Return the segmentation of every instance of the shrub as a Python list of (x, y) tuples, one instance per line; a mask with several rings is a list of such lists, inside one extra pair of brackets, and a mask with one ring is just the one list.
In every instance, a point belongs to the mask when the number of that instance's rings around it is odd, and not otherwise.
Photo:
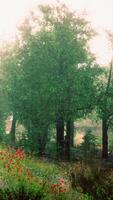
[(51, 141), (47, 143), (45, 153), (46, 151), (46, 155), (49, 157), (55, 158), (56, 156), (56, 143), (53, 141)]
[(113, 198), (113, 194), (112, 190), (113, 186), (113, 169), (104, 169), (97, 165), (93, 166), (94, 165), (90, 166), (85, 164), (77, 164), (71, 171), (71, 180), (73, 188), (77, 188), (76, 189), (81, 191), (85, 194), (89, 194), (92, 198), (94, 200), (112, 200)]
[(90, 129), (89, 128), (86, 132), (86, 134), (85, 134), (83, 139), (83, 143), (82, 143), (80, 148), (81, 148), (83, 155), (83, 159), (86, 161), (92, 161), (92, 157), (93, 159), (96, 153), (96, 146), (97, 148), (96, 141), (96, 137), (92, 134)]

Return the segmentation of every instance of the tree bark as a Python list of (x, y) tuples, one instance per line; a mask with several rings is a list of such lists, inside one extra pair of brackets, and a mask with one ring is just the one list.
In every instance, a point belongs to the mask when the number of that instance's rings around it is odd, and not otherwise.
[(60, 159), (64, 159), (64, 119), (62, 117), (58, 116), (57, 119), (56, 124), (56, 128), (57, 134), (56, 134), (57, 148), (57, 158)]
[(72, 140), (71, 142), (72, 136), (72, 121), (70, 120), (68, 120), (66, 124), (66, 131), (65, 144), (65, 157), (68, 162), (70, 159), (70, 152), (71, 144)]
[(45, 153), (45, 148), (47, 143), (48, 137), (48, 127), (44, 127), (46, 128), (44, 129), (42, 134), (43, 134), (42, 138), (41, 135), (38, 141), (39, 145), (39, 156), (43, 156)]
[(11, 137), (11, 143), (15, 144), (16, 138), (15, 133), (16, 135), (16, 118), (14, 114), (13, 117), (11, 129), (10, 133)]
[(108, 157), (108, 130), (107, 123), (107, 119), (104, 119), (103, 117), (102, 122), (102, 157), (103, 159), (107, 159)]
[(108, 157), (108, 125), (107, 123), (109, 119), (107, 118), (109, 118), (108, 115), (107, 107), (108, 103), (109, 91), (111, 82), (112, 74), (113, 63), (112, 65), (113, 60), (110, 65), (109, 73), (108, 78), (108, 80), (105, 93), (104, 98), (104, 106), (103, 111), (102, 126), (102, 158), (107, 159)]
[(70, 124), (71, 128), (71, 134), (70, 132), (71, 136), (71, 140), (70, 143), (71, 147), (74, 147), (74, 122), (73, 121), (69, 122), (72, 124)]

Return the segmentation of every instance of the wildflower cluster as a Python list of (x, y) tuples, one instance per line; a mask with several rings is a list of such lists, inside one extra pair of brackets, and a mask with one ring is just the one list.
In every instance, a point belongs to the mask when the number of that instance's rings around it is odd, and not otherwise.
[(55, 194), (60, 194), (68, 192), (68, 188), (69, 190), (68, 185), (65, 179), (61, 177), (57, 177), (54, 181), (54, 183), (52, 179), (50, 182), (50, 184), (51, 192)]
[(17, 187), (21, 185), (22, 186), (24, 185), (27, 189), (31, 191), (32, 188), (33, 193), (38, 190), (42, 191), (43, 190), (46, 194), (48, 193), (52, 195), (59, 195), (64, 194), (69, 191), (67, 190), (70, 189), (66, 186), (68, 185), (65, 179), (56, 175), (57, 176), (53, 176), (53, 175), (49, 173), (45, 175), (44, 176), (45, 172), (43, 170), (43, 165), (41, 169), (40, 170), (37, 166), (35, 169), (34, 161), (28, 158), (24, 152), (23, 150), (19, 149), (15, 150), (9, 149), (8, 150), (4, 150), (0, 151), (0, 165), (2, 165), (3, 170), (2, 172), (3, 182), (10, 187), (12, 183), (12, 189), (15, 184)]
[(29, 182), (32, 178), (32, 174), (31, 171), (28, 167), (27, 168), (25, 164), (26, 160), (26, 156), (23, 150), (19, 149), (15, 150), (17, 151), (1, 151), (0, 154), (0, 159), (3, 163), (4, 173), (4, 177), (5, 179), (10, 176), (14, 178), (19, 181), (19, 182), (25, 180), (23, 181), (28, 181), (29, 179)]

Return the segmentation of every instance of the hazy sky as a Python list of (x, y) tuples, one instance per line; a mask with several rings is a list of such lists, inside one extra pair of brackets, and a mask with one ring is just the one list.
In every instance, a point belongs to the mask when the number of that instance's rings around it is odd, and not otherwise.
[[(72, 9), (78, 10), (80, 12), (84, 10), (88, 13), (88, 19), (91, 21), (92, 25), (96, 30), (99, 34), (91, 43), (91, 48), (94, 53), (96, 53), (97, 57), (99, 63), (105, 64), (109, 62), (111, 58), (111, 49), (109, 48), (109, 44), (105, 36), (104, 31), (105, 30), (107, 29), (112, 31), (113, 33), (113, 0), (61, 0), (59, 1), (64, 2)], [(21, 20), (28, 12), (31, 8), (40, 3), (50, 3), (50, 2), (54, 3), (54, 0), (0, 0), (0, 41), (7, 40), (11, 39), (10, 38), (15, 36), (16, 30), (17, 25), (21, 22)]]

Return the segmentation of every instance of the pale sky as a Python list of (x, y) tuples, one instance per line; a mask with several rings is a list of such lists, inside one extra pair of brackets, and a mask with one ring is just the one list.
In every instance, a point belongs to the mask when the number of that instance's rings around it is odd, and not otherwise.
[[(105, 64), (109, 63), (111, 58), (112, 52), (109, 46), (109, 43), (104, 33), (104, 30), (111, 30), (113, 33), (113, 0), (59, 0), (62, 2), (66, 3), (70, 8), (74, 10), (78, 10), (79, 12), (86, 11), (88, 15), (88, 18), (91, 22), (92, 26), (99, 34), (90, 44), (92, 52), (94, 52), (95, 53), (97, 57), (97, 61), (101, 64)], [(15, 36), (17, 28), (23, 17), (25, 17), (31, 8), (35, 7), (37, 4), (42, 3), (50, 3), (50, 2), (54, 3), (54, 0), (0, 0), (0, 42), (4, 41), (5, 40), (9, 40)]]

